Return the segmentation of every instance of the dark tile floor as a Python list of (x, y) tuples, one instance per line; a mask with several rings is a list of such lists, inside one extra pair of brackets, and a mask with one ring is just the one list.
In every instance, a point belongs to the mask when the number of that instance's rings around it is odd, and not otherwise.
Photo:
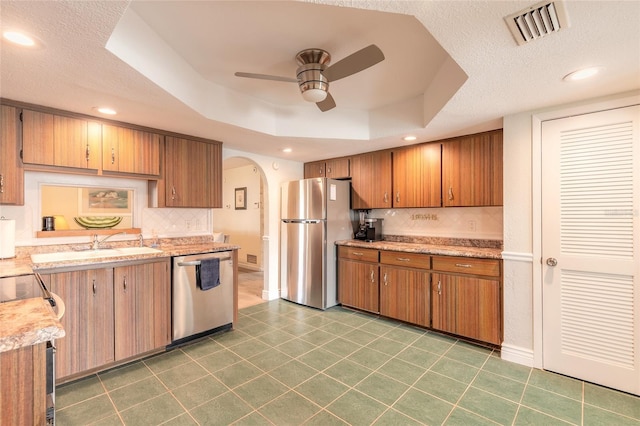
[(278, 300), (241, 309), (236, 329), (165, 353), (57, 387), (57, 425), (278, 425), (527, 425), (640, 425), (640, 398), (562, 376), (503, 361), (497, 353), (446, 336), (337, 307), (324, 312)]

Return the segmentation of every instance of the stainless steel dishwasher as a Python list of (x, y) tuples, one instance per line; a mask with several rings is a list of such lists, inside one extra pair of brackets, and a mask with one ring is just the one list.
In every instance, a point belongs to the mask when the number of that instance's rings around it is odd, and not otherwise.
[[(217, 331), (231, 328), (233, 320), (233, 264), (232, 251), (225, 251), (221, 252), (197, 254), (173, 257), (172, 290), (172, 343), (168, 346), (175, 346)], [(219, 269), (220, 285), (204, 291), (199, 288), (196, 281), (196, 268), (203, 259), (219, 258)]]

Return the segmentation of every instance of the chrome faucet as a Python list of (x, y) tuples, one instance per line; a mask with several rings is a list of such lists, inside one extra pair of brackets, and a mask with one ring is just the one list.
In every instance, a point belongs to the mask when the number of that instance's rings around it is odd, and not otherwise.
[(92, 249), (94, 250), (98, 250), (101, 243), (112, 237), (116, 235), (126, 234), (126, 232), (125, 231), (117, 233), (108, 235), (101, 240), (100, 241), (97, 234), (93, 234), (93, 238)]

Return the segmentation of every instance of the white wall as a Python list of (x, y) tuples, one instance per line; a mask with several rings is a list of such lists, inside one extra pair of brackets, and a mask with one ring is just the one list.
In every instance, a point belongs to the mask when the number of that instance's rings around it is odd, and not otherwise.
[[(262, 173), (258, 170), (258, 166), (253, 164), (234, 168), (224, 168), (223, 173), (223, 208), (214, 210), (213, 215), (215, 226), (214, 232), (222, 232), (230, 236), (230, 242), (241, 247), (238, 253), (239, 265), (250, 269), (263, 270), (262, 248), (262, 221), (263, 203), (261, 203), (261, 195)], [(246, 209), (235, 209), (235, 188), (246, 188)], [(257, 257), (257, 264), (250, 264), (247, 260), (247, 255), (253, 255)]]
[[(249, 160), (256, 165), (262, 176), (264, 187), (264, 227), (263, 244), (265, 288), (262, 299), (271, 300), (279, 297), (279, 289), (280, 225), (280, 187), (282, 183), (303, 178), (303, 163), (279, 159), (231, 149), (227, 149), (223, 147), (223, 161), (236, 157)], [(214, 214), (214, 230), (217, 225), (215, 218), (217, 210)]]
[(504, 326), (504, 341), (502, 349), (502, 358), (528, 365), (542, 367), (541, 322), (542, 315), (540, 265), (541, 247), (540, 212), (542, 197), (540, 178), (542, 173), (541, 162), (539, 127), (540, 117), (558, 117), (610, 108), (614, 104), (623, 103), (632, 96), (640, 96), (640, 90), (586, 101), (515, 114), (504, 118)]

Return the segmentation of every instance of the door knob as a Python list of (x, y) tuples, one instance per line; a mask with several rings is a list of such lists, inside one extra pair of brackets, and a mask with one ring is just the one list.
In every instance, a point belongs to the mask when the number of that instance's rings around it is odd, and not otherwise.
[(553, 267), (557, 266), (557, 262), (558, 263), (556, 258), (551, 258), (551, 257), (546, 259), (546, 264), (549, 266)]

